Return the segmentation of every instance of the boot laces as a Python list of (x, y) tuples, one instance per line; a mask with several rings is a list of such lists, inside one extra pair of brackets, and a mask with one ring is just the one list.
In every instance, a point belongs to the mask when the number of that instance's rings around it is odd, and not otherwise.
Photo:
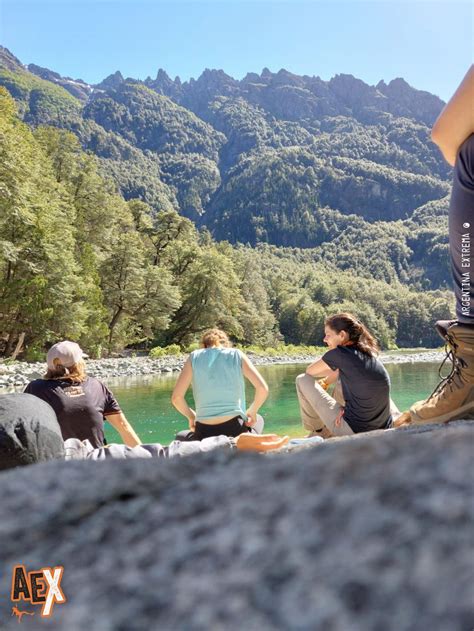
[[(457, 357), (455, 353), (457, 346), (452, 338), (448, 334), (447, 339), (447, 343), (445, 346), (445, 356), (438, 370), (439, 376), (441, 380), (427, 400), (429, 401), (436, 396), (449, 389), (450, 392), (453, 392), (455, 388), (463, 387), (465, 380), (461, 370), (467, 366), (466, 362), (461, 358)], [(448, 359), (451, 363), (451, 372), (445, 377), (443, 377), (442, 372), (444, 366)]]

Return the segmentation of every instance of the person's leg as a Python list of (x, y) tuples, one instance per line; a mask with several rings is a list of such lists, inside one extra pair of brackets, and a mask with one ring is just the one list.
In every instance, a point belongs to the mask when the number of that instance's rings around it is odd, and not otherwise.
[(176, 441), (187, 442), (199, 440), (195, 437), (195, 432), (189, 429), (186, 430), (182, 430), (176, 434), (175, 439)]
[(310, 432), (320, 432), (324, 429), (325, 425), (323, 421), (318, 414), (312, 401), (313, 394), (311, 389), (314, 389), (315, 380), (308, 375), (302, 374), (296, 378), (296, 388), (299, 404), (302, 424), (305, 429)]
[(442, 380), (429, 398), (416, 403), (397, 420), (400, 425), (410, 422), (419, 423), (432, 423), (471, 418), (474, 414), (474, 328), (472, 256), (471, 239), (473, 234), (474, 214), (474, 135), (470, 135), (460, 147), (455, 164), (449, 214), (449, 240), (456, 306), (457, 320), (437, 322), (436, 328), (449, 348), (453, 366), (451, 373), (446, 379)]
[(342, 390), (342, 386), (340, 378), (338, 378), (335, 384), (335, 386), (333, 392), (333, 397), (339, 405), (344, 406), (345, 402)]
[(459, 150), (454, 170), (452, 191), (449, 212), (449, 242), (456, 303), (456, 312), (458, 323), (474, 326), (474, 307), (473, 303), (474, 287), (474, 275), (471, 268), (472, 254), (471, 242), (474, 231), (474, 134), (464, 141)]
[(261, 434), (263, 433), (264, 425), (264, 421), (263, 417), (259, 414), (257, 414), (256, 417), (256, 422), (255, 426), (251, 428), (252, 433)]
[(327, 426), (332, 436), (336, 436), (337, 437), (353, 435), (354, 433), (352, 429), (346, 421), (338, 416), (334, 420), (328, 421)]
[(195, 427), (193, 440), (200, 441), (204, 439), (219, 434), (215, 434), (215, 428), (221, 425), (212, 425), (200, 422), (196, 422)]
[(353, 431), (343, 418), (336, 426), (336, 421), (340, 415), (341, 407), (310, 375), (303, 374), (296, 377), (296, 386), (300, 407), (300, 411), (303, 425), (308, 431), (321, 434), (324, 438), (324, 429), (329, 430), (330, 434), (335, 436), (352, 435)]

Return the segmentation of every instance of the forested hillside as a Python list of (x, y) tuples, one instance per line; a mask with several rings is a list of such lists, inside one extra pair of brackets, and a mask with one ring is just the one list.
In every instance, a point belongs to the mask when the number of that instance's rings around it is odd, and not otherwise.
[(338, 75), (329, 81), (266, 70), (237, 81), (220, 71), (205, 71), (197, 81), (171, 80), (164, 71), (144, 82), (113, 75), (95, 87), (33, 65), (25, 67), (7, 49), (0, 49), (1, 121), (0, 187), (3, 290), (1, 308), (2, 352), (10, 354), (23, 333), (26, 352), (32, 356), (58, 337), (74, 337), (94, 352), (140, 342), (189, 344), (204, 327), (220, 322), (239, 342), (270, 345), (278, 341), (319, 344), (324, 314), (343, 308), (354, 310), (373, 327), (384, 345), (435, 345), (430, 326), (435, 318), (450, 315), (450, 295), (442, 290), (448, 286), (447, 217), (450, 171), (429, 138), (430, 126), (443, 105), (437, 97), (410, 87), (401, 79), (371, 87), (348, 75)]

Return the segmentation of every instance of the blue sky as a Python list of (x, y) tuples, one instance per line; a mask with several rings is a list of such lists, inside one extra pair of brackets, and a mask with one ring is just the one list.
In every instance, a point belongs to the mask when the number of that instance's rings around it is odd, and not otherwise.
[(416, 88), (430, 91), (447, 100), (467, 70), (473, 55), (472, 8), (470, 2), (392, 1), (302, 1), (286, 2), (270, 0), (247, 2), (231, 0), (165, 2), (148, 0), (66, 0), (48, 1), (0, 0), (0, 43), (7, 47), (24, 63), (36, 63), (68, 76), (79, 77), (94, 84), (118, 69), (125, 75), (143, 79), (148, 75), (154, 77), (161, 66), (173, 77), (178, 75), (184, 80), (198, 77), (205, 68), (221, 68), (237, 79), (249, 72), (260, 72), (264, 66), (276, 72), (282, 67), (298, 74), (318, 75), (326, 81), (338, 73), (350, 73), (371, 84), (401, 76)]

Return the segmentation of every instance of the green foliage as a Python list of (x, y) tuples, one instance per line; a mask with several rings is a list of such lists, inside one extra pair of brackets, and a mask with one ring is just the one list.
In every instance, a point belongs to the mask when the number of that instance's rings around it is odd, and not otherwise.
[(362, 159), (357, 160), (339, 157), (332, 160), (332, 168), (328, 169), (321, 186), (320, 200), (322, 205), (338, 209), (345, 213), (357, 213), (369, 221), (380, 220), (388, 221), (407, 218), (417, 207), (431, 200), (443, 198), (449, 192), (449, 185), (432, 177), (405, 172)]
[(203, 215), (211, 197), (220, 184), (220, 174), (216, 163), (203, 155), (197, 154), (165, 154), (161, 159), (161, 167), (163, 174), (163, 179), (175, 193), (182, 214), (192, 219), (196, 220)]
[(186, 353), (190, 353), (200, 348), (200, 346), (199, 342), (194, 342), (186, 346), (185, 351)]
[(158, 159), (149, 152), (145, 152), (129, 143), (121, 136), (113, 132), (105, 130), (93, 120), (85, 119), (70, 125), (69, 129), (77, 135), (83, 147), (98, 156), (102, 175), (113, 179), (117, 188), (127, 200), (137, 198), (141, 199), (157, 211), (177, 209), (178, 205), (174, 189), (169, 187), (163, 180), (163, 174)]
[[(324, 318), (340, 311), (352, 312), (363, 321), (374, 334), (383, 348), (424, 346), (429, 347), (440, 346), (433, 325), (434, 321), (452, 317), (452, 293), (445, 291), (415, 291), (395, 280), (389, 283), (370, 277), (356, 276), (352, 271), (340, 271), (334, 266), (314, 262), (304, 258), (304, 253), (260, 245), (257, 251), (273, 312), (278, 321), (280, 331), (287, 343), (322, 346), (324, 333)], [(255, 250), (245, 248), (249, 255), (255, 255)]]
[(248, 155), (229, 171), (228, 178), (224, 187), (214, 196), (206, 221), (212, 228), (218, 238), (253, 244), (263, 241), (285, 245), (295, 244), (307, 247), (315, 243), (320, 226), (314, 211), (318, 206), (320, 182), (318, 174), (322, 167), (317, 158), (309, 151), (295, 147), (277, 150), (265, 149)]
[(167, 356), (177, 356), (182, 354), (183, 352), (180, 346), (176, 344), (172, 344), (165, 347), (155, 347), (150, 350), (149, 355), (152, 358), (159, 358)]
[(199, 250), (182, 275), (180, 285), (182, 296), (182, 302), (175, 315), (166, 333), (165, 340), (172, 341), (185, 345), (191, 341), (196, 334), (215, 326), (222, 328), (232, 335), (238, 338), (242, 336), (243, 330), (238, 318), (242, 303), (242, 299), (239, 289), (239, 282), (231, 260), (217, 250), (216, 246), (205, 246)]
[(36, 125), (41, 124), (49, 124), (61, 126), (67, 125), (69, 121), (79, 119), (81, 107), (81, 103), (63, 88), (52, 83), (39, 78), (26, 71), (12, 72), (0, 67), (0, 85), (6, 88), (19, 104), (19, 111), (26, 122)]
[(225, 140), (224, 136), (205, 123), (188, 110), (177, 105), (167, 97), (158, 94), (138, 82), (126, 81), (104, 93), (99, 91), (84, 109), (84, 117), (95, 121), (107, 131), (115, 132), (141, 149), (159, 152), (201, 153), (210, 159), (217, 160), (219, 150)]
[(269, 347), (263, 347), (258, 345), (238, 346), (246, 353), (248, 353), (263, 357), (277, 357), (281, 356), (286, 357), (290, 357), (313, 356), (320, 355), (327, 351), (327, 347), (321, 346), (296, 345), (292, 344), (286, 344), (280, 343), (275, 346)]
[(82, 320), (77, 298), (81, 282), (77, 262), (74, 257), (75, 223), (75, 208), (69, 204), (65, 190), (55, 179), (52, 165), (28, 128), (17, 120), (12, 99), (4, 89), (0, 88), (0, 272), (2, 278), (0, 304), (0, 325), (8, 354), (13, 350), (17, 337), (24, 333), (26, 342), (43, 343), (54, 335), (65, 337), (78, 336), (81, 330)]
[(399, 103), (385, 85), (382, 99), (361, 82), (341, 76), (329, 83), (285, 73), (250, 76), (239, 83), (222, 74), (207, 73), (201, 85), (174, 85), (168, 98), (156, 79), (152, 89), (132, 80), (98, 87), (85, 106), (58, 85), (36, 77), (19, 66), (15, 71), (0, 69), (0, 83), (15, 97), (19, 116), (35, 128), (34, 134), (20, 121), (6, 89), (0, 93), (0, 319), (2, 352), (9, 356), (24, 333), (24, 357), (38, 357), (49, 343), (65, 337), (76, 339), (94, 356), (136, 344), (192, 346), (207, 327), (221, 326), (237, 344), (276, 355), (304, 345), (310, 348), (321, 346), (325, 318), (336, 311), (351, 310), (369, 326), (384, 347), (439, 345), (431, 322), (451, 315), (447, 235), (447, 202), (449, 171), (429, 139), (429, 125), (439, 104), (419, 94), (413, 107), (405, 94)]
[[(117, 79), (97, 87), (82, 110), (80, 102), (54, 82), (46, 81), (7, 61), (0, 78), (16, 98), (21, 115), (32, 124), (50, 123), (74, 131), (83, 147), (99, 156), (100, 173), (108, 176), (126, 199), (141, 199), (157, 212), (178, 211), (201, 227), (207, 226), (218, 239), (254, 244), (266, 242), (281, 246), (307, 248), (315, 262), (328, 262), (361, 275), (390, 281), (395, 279), (421, 289), (443, 288), (449, 284), (446, 234), (441, 216), (418, 211), (438, 205), (449, 191), (450, 170), (430, 140), (428, 121), (433, 121), (443, 103), (431, 95), (418, 92), (400, 80), (373, 88), (349, 75), (339, 75), (328, 83), (287, 73), (250, 75), (239, 83), (221, 72), (205, 71), (199, 81), (181, 84), (160, 73), (156, 80), (138, 81)], [(45, 105), (30, 111), (30, 103), (38, 92)]]

